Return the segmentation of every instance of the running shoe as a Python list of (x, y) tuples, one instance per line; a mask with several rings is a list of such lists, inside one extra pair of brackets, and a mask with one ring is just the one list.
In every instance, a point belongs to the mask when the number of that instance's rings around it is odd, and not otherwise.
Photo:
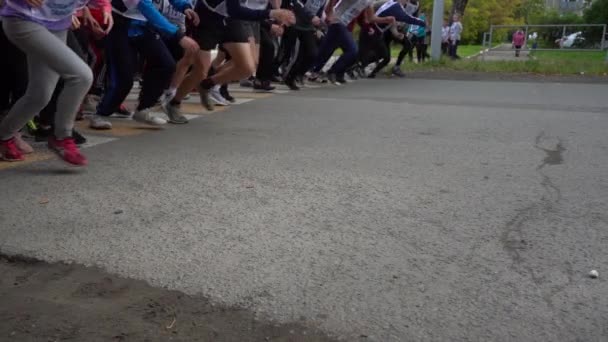
[(216, 104), (214, 105), (225, 106), (229, 106), (230, 102), (223, 97), (220, 92), (220, 86), (216, 86), (209, 90), (209, 96), (211, 100)]
[(186, 117), (182, 115), (181, 110), (179, 105), (174, 105), (170, 103), (165, 104), (167, 105), (162, 106), (162, 108), (167, 115), (169, 119), (168, 122), (174, 124), (185, 124), (189, 122), (187, 118)]
[(297, 84), (295, 79), (286, 79), (285, 81), (285, 85), (291, 90), (295, 91), (299, 91), (300, 89), (300, 88)]
[(85, 156), (81, 154), (73, 138), (71, 137), (59, 140), (54, 137), (50, 137), (48, 141), (48, 145), (49, 149), (59, 156), (63, 160), (68, 163), (72, 165), (79, 166), (86, 166), (88, 162)]
[(392, 75), (403, 78), (404, 76), (405, 78), (405, 73), (403, 73), (403, 72), (399, 66), (394, 66), (392, 70)]
[(17, 132), (14, 137), (14, 141), (19, 151), (23, 154), (29, 154), (33, 153), (33, 149), (27, 142), (23, 140), (21, 132)]
[(86, 143), (87, 141), (87, 139), (80, 133), (74, 129), (72, 131), (72, 137), (77, 145), (81, 145)]
[(118, 109), (114, 114), (115, 117), (122, 118), (129, 118), (134, 114), (129, 109), (124, 103), (120, 105)]
[(253, 78), (247, 78), (249, 79), (241, 80), (240, 82), (240, 86), (243, 87), (251, 88), (254, 87), (254, 82)]
[(112, 129), (112, 123), (104, 118), (98, 115), (91, 115), (88, 117), (89, 121), (89, 127), (96, 130), (107, 130)]
[(220, 93), (224, 99), (231, 103), (235, 103), (236, 101), (236, 99), (232, 96), (230, 94), (227, 85), (222, 85), (220, 88)]
[(18, 148), (14, 137), (4, 141), (0, 141), (0, 160), (12, 162), (17, 161), (23, 161), (24, 159), (22, 152)]
[(204, 87), (198, 86), (198, 91), (201, 103), (205, 109), (209, 111), (213, 111), (214, 109), (214, 105), (210, 98), (209, 94), (209, 90), (202, 88)]
[(270, 82), (271, 81), (261, 81), (257, 80), (254, 82), (253, 89), (257, 91), (267, 92), (271, 92), (275, 90), (277, 88), (273, 86), (272, 86)]
[(136, 111), (132, 117), (132, 119), (138, 122), (154, 126), (158, 126), (163, 125), (167, 123), (167, 121), (161, 118), (154, 116), (150, 113), (150, 109), (146, 109), (142, 110)]
[(357, 80), (358, 78), (358, 77), (355, 72), (354, 70), (349, 70), (347, 73), (348, 77), (349, 77), (353, 80)]

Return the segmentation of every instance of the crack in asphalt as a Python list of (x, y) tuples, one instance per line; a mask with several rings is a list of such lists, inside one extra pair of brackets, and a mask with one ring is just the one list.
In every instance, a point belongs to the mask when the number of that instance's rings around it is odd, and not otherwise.
[[(542, 287), (544, 283), (544, 277), (538, 275), (532, 266), (525, 263), (523, 254), (529, 247), (529, 243), (525, 239), (524, 224), (529, 221), (541, 217), (547, 213), (554, 212), (553, 207), (561, 201), (562, 197), (560, 189), (547, 174), (543, 171), (546, 166), (559, 165), (564, 163), (563, 152), (566, 151), (562, 139), (557, 138), (558, 141), (554, 149), (549, 149), (542, 146), (543, 141), (548, 138), (544, 132), (540, 132), (535, 139), (535, 148), (544, 152), (546, 156), (536, 168), (537, 173), (541, 176), (541, 180), (540, 184), (543, 188), (545, 192), (539, 200), (539, 201), (521, 209), (517, 210), (516, 214), (506, 225), (501, 238), (501, 242), (504, 249), (513, 261), (512, 267), (517, 271), (523, 270), (524, 273), (528, 275), (537, 286)], [(572, 283), (574, 271), (571, 263), (565, 261), (565, 270), (568, 280), (566, 284), (554, 286), (550, 288), (549, 293), (542, 295), (543, 299), (550, 308), (554, 309), (553, 297)]]

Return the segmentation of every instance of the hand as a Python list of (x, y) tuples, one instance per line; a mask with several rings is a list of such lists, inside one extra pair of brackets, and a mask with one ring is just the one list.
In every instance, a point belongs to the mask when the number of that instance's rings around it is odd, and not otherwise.
[(320, 26), (321, 22), (321, 20), (318, 16), (314, 16), (312, 19), (312, 24), (315, 26)]
[(396, 21), (395, 17), (391, 16), (387, 17), (386, 16), (387, 22), (387, 24), (391, 25), (396, 23)]
[(276, 20), (277, 22), (286, 26), (290, 26), (294, 24), (295, 24), (295, 16), (293, 12), (289, 10), (281, 9), (273, 9), (270, 13), (270, 18)]
[(26, 0), (27, 4), (31, 7), (37, 8), (42, 6), (45, 0)]
[(114, 25), (114, 22), (113, 17), (111, 12), (103, 12), (103, 25), (106, 26), (105, 33), (106, 34), (108, 34), (110, 32)]
[(326, 14), (325, 22), (328, 24), (331, 24), (337, 21), (338, 19), (335, 15), (333, 11), (333, 10), (327, 13)]
[(72, 30), (76, 30), (80, 28), (81, 24), (79, 19), (74, 15), (72, 15), (71, 24), (71, 28)]
[(198, 26), (200, 22), (200, 19), (198, 15), (194, 10), (190, 9), (186, 9), (184, 12), (185, 15), (188, 20), (191, 21), (194, 26)]
[(188, 37), (184, 36), (180, 41), (179, 43), (180, 45), (186, 52), (195, 53), (200, 49), (198, 44), (192, 39)]
[(86, 6), (83, 10), (82, 22), (84, 26), (89, 27), (93, 34), (97, 37), (101, 37), (105, 35), (106, 33), (101, 26), (95, 19), (92, 15), (90, 11)]
[(278, 37), (283, 35), (284, 31), (283, 27), (279, 25), (273, 24), (271, 27), (271, 34), (272, 32), (273, 36)]
[(399, 33), (401, 34), (398, 34), (397, 39), (401, 41), (403, 41), (405, 39), (405, 35), (403, 33)]

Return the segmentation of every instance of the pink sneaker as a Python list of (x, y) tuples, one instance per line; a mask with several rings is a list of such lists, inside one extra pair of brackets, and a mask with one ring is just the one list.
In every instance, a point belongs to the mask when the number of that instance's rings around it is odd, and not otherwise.
[(12, 162), (17, 161), (23, 161), (24, 158), (21, 152), (18, 148), (15, 142), (15, 138), (11, 138), (11, 139), (3, 141), (0, 140), (0, 159), (3, 160)]
[(22, 136), (23, 135), (19, 132), (14, 135), (15, 144), (20, 151), (24, 154), (30, 154), (34, 152), (33, 148), (25, 141), (23, 140)]
[(72, 165), (79, 166), (86, 166), (88, 163), (86, 157), (80, 153), (79, 149), (75, 143), (73, 138), (67, 138), (60, 140), (50, 136), (48, 143), (48, 147), (66, 162)]

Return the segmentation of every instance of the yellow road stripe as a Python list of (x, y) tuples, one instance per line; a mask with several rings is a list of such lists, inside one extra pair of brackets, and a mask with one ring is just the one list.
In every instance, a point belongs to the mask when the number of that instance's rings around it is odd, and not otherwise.
[(52, 158), (55, 156), (51, 152), (47, 151), (35, 151), (34, 153), (25, 155), (26, 160), (17, 162), (12, 162), (0, 161), (0, 170), (4, 170), (25, 165), (40, 161), (47, 160)]

